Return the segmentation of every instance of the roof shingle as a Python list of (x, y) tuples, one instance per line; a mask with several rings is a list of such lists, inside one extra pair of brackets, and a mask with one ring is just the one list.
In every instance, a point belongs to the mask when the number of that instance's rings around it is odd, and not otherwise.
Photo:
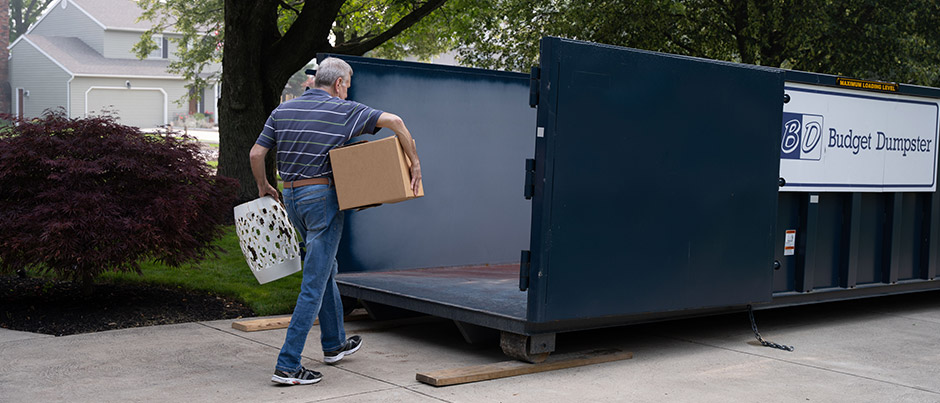
[(79, 39), (74, 37), (42, 36), (27, 33), (24, 37), (60, 63), (75, 75), (104, 75), (141, 76), (159, 78), (177, 78), (181, 76), (167, 72), (169, 61), (165, 60), (111, 59), (105, 57)]
[(104, 25), (108, 29), (143, 31), (150, 29), (153, 25), (149, 20), (136, 21), (144, 13), (135, 0), (67, 0), (78, 6)]

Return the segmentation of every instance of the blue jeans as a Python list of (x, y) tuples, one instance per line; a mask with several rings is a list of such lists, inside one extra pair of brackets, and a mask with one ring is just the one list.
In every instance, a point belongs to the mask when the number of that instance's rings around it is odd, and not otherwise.
[(303, 278), (301, 288), (283, 346), (278, 357), (276, 369), (293, 373), (301, 368), (301, 356), (307, 337), (315, 318), (319, 317), (322, 349), (326, 351), (336, 350), (342, 347), (346, 337), (343, 325), (343, 307), (335, 279), (337, 272), (336, 255), (344, 224), (344, 214), (339, 212), (335, 188), (325, 185), (311, 185), (282, 191), (289, 220), (302, 235), (306, 248), (306, 253), (303, 263)]

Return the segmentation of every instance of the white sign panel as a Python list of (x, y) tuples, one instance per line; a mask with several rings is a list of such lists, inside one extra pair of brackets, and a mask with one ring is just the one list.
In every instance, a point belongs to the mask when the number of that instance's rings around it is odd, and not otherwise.
[(791, 99), (784, 107), (780, 148), (780, 175), (787, 183), (780, 191), (829, 192), (927, 192), (936, 190), (938, 137), (940, 135), (940, 99), (883, 93), (867, 92), (787, 82), (784, 89)]

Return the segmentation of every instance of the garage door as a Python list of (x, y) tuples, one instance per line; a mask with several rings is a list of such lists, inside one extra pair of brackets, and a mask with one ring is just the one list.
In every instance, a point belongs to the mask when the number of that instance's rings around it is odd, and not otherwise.
[(150, 128), (166, 123), (165, 114), (166, 97), (162, 91), (155, 89), (96, 88), (92, 88), (87, 93), (87, 115), (100, 115), (104, 111), (112, 111), (114, 115), (118, 117), (118, 122), (125, 125)]

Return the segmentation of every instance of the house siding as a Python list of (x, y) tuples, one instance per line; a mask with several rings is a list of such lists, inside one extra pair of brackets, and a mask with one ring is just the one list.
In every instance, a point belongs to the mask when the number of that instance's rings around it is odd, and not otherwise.
[[(161, 88), (167, 93), (167, 124), (175, 117), (188, 112), (188, 101), (184, 101), (180, 104), (176, 103), (184, 97), (187, 93), (184, 80), (174, 79), (108, 78), (88, 77), (76, 77), (71, 84), (71, 117), (80, 117), (85, 115), (86, 109), (86, 94), (91, 87), (125, 88), (126, 81), (131, 81), (131, 89), (156, 88)], [(140, 93), (144, 98), (151, 94)]]
[[(138, 59), (133, 50), (134, 45), (139, 42), (143, 33), (130, 31), (108, 30), (104, 32), (104, 51), (103, 56), (107, 58), (126, 59)], [(176, 52), (177, 50), (177, 44), (173, 42), (173, 38), (179, 38), (181, 35), (163, 34), (168, 40), (169, 51), (168, 52), (168, 60), (177, 60)], [(162, 59), (162, 50), (157, 49), (146, 58), (152, 60), (157, 60)]]
[(32, 28), (31, 33), (43, 36), (54, 36), (77, 37), (94, 49), (100, 53), (104, 54), (104, 31), (97, 23), (73, 5), (68, 5), (64, 10), (58, 2), (52, 9), (48, 11), (47, 15)]
[(24, 117), (38, 117), (47, 109), (59, 107), (66, 107), (67, 103), (66, 93), (70, 74), (58, 66), (40, 52), (31, 44), (25, 41), (20, 41), (11, 49), (10, 70), (10, 79), (14, 114), (16, 110), (17, 97), (16, 88), (22, 88), (28, 91), (30, 95), (24, 99)]
[[(109, 30), (104, 32), (104, 49), (103, 56), (106, 58), (129, 59), (137, 59), (136, 55), (132, 51), (133, 46), (140, 40), (142, 33), (138, 32), (118, 31), (113, 31)], [(157, 54), (155, 51), (151, 56)]]

